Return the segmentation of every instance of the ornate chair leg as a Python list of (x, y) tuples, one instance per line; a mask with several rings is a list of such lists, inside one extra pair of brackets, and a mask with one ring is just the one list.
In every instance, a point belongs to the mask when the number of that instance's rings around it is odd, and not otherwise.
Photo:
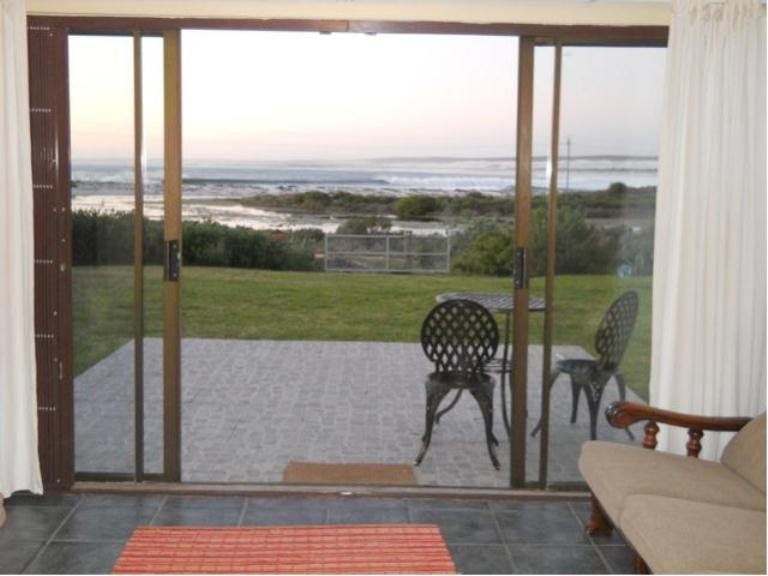
[[(621, 372), (616, 372), (614, 375), (617, 384), (619, 396), (620, 401), (624, 402), (626, 399), (626, 384), (624, 376)], [(629, 438), (634, 441), (635, 437), (633, 433), (628, 426), (625, 430)]]
[(578, 410), (579, 400), (582, 389), (581, 384), (575, 381), (571, 375), (570, 379), (571, 381), (572, 401), (571, 424), (576, 423), (578, 414)]
[(591, 535), (600, 535), (607, 536), (611, 534), (613, 528), (605, 513), (596, 497), (592, 494), (591, 499), (591, 516), (586, 528), (587, 533)]
[(426, 388), (427, 393), (425, 421), (425, 431), (422, 440), (423, 440), (422, 447), (415, 461), (416, 466), (420, 465), (428, 449), (431, 439), (436, 413), (440, 403), (451, 389), (441, 385), (436, 385), (431, 383), (427, 383)]
[[(561, 374), (561, 371), (556, 369), (551, 375), (549, 383), (547, 389), (547, 393), (551, 395), (551, 391), (556, 381)], [(541, 417), (531, 433), (531, 436), (534, 437), (539, 432), (542, 425), (542, 419)]]
[(476, 387), (469, 390), (477, 402), (484, 418), (486, 439), (488, 452), (492, 463), (496, 470), (500, 470), (500, 465), (495, 450), (494, 443), (495, 437), (492, 430), (493, 426), (493, 387)]
[(604, 386), (598, 386), (596, 387), (590, 387), (591, 389), (586, 391), (586, 395), (590, 414), (590, 440), (597, 440), (597, 423), (599, 408), (604, 390)]
[(448, 412), (453, 409), (458, 402), (463, 392), (463, 389), (459, 389), (456, 394), (454, 398), (447, 407), (441, 410), (436, 414), (435, 419), (435, 423), (439, 425), (440, 420), (442, 416)]

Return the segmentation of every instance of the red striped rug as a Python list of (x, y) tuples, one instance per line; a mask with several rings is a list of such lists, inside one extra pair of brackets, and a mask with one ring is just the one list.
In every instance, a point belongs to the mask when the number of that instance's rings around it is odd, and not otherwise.
[(141, 527), (135, 530), (112, 569), (114, 574), (139, 574), (143, 573), (228, 574), (234, 573), (257, 574), (279, 574), (294, 573), (313, 574), (386, 573), (456, 573), (450, 554), (437, 526), (410, 524), (303, 526), (218, 528), (196, 527)]

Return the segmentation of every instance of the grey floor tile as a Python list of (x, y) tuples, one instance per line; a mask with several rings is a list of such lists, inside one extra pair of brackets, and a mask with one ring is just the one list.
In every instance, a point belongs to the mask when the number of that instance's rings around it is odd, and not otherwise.
[(516, 573), (535, 574), (595, 574), (607, 572), (605, 565), (593, 546), (550, 546), (519, 545), (509, 546)]
[(312, 499), (304, 498), (300, 499), (284, 498), (250, 498), (241, 524), (246, 525), (324, 524), (327, 520), (330, 499)]
[(118, 506), (116, 507), (79, 507), (69, 518), (56, 535), (56, 540), (79, 541), (126, 541), (135, 528), (142, 525), (149, 525), (155, 513), (155, 509), (146, 509), (141, 506)]
[(37, 552), (44, 544), (43, 542), (37, 542), (9, 541), (4, 543), (0, 541), (0, 574), (20, 574), (24, 569), (35, 556)]
[(80, 500), (81, 496), (76, 494), (54, 494), (38, 495), (22, 493), (17, 493), (3, 502), (6, 507), (17, 506), (44, 506), (48, 507), (55, 506), (64, 507), (69, 506), (73, 506)]
[(415, 498), (408, 500), (408, 504), (411, 510), (472, 510), (487, 511), (490, 509), (487, 501), (478, 499), (428, 498)]
[(460, 574), (513, 574), (513, 567), (508, 553), (505, 547), (501, 545), (449, 545), (450, 552), (457, 570)]
[(100, 509), (111, 508), (132, 508), (143, 512), (154, 513), (158, 509), (165, 499), (165, 496), (159, 495), (107, 494), (88, 494), (83, 496), (78, 509), (91, 509), (96, 508)]
[(163, 511), (170, 510), (204, 509), (233, 510), (240, 511), (245, 501), (244, 497), (208, 496), (169, 496), (163, 505)]
[(462, 510), (424, 510), (411, 512), (411, 522), (418, 523), (437, 524), (440, 528), (442, 534), (448, 544), (501, 544), (502, 541), (496, 528), (496, 524), (491, 513), (482, 511)]
[(571, 502), (570, 505), (582, 525), (586, 527), (589, 521), (591, 514), (591, 502)]
[(407, 523), (409, 519), (408, 507), (405, 501), (397, 499), (385, 499), (337, 499), (329, 503), (328, 523), (359, 523)]
[(68, 506), (10, 506), (6, 509), (7, 517), (6, 523), (0, 530), (0, 542), (25, 541), (46, 541), (60, 525), (72, 508)]
[(24, 573), (33, 574), (109, 574), (122, 549), (122, 544), (110, 543), (58, 542), (52, 542), (45, 549), (40, 556), (27, 567)]
[(530, 543), (535, 544), (589, 544), (590, 542), (580, 522), (575, 518), (567, 504), (559, 504), (521, 503), (516, 506), (505, 507), (503, 512), (494, 512), (505, 542), (512, 544)]
[(164, 508), (157, 514), (152, 523), (157, 526), (176, 526), (180, 525), (193, 526), (237, 526), (240, 515), (240, 509), (225, 508), (221, 509), (209, 507), (190, 507), (186, 508), (180, 507), (172, 507), (170, 508)]
[(618, 545), (616, 546), (599, 546), (598, 549), (608, 563), (609, 568), (612, 573), (621, 574), (635, 574), (635, 569), (634, 564), (635, 554), (630, 548), (624, 545)]

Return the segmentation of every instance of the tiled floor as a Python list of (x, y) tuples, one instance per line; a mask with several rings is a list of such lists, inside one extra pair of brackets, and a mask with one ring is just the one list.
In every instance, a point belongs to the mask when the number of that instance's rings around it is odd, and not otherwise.
[(40, 498), (15, 497), (6, 502), (8, 521), (0, 531), (0, 573), (108, 573), (133, 529), (140, 525), (254, 525), (348, 523), (434, 523), (439, 525), (460, 573), (632, 573), (632, 556), (618, 536), (591, 538), (584, 533), (584, 523), (590, 510), (586, 502), (525, 502), (494, 500), (403, 499), (271, 497), (235, 497), (64, 495)]

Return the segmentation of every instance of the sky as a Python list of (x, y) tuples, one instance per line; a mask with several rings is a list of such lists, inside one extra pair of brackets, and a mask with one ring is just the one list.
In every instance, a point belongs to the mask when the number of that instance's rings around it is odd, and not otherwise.
[[(517, 38), (507, 37), (337, 34), (227, 31), (183, 31), (182, 36), (182, 82), (183, 154), (185, 161), (331, 160), (422, 156), (511, 157), (516, 152)], [(572, 155), (656, 155), (663, 86), (665, 50), (656, 48), (564, 48), (562, 84), (561, 141), (571, 140)], [(73, 160), (131, 158), (133, 147), (132, 38), (83, 36), (70, 38), (70, 97), (72, 120)], [(143, 39), (143, 71), (146, 148), (150, 161), (162, 158), (162, 39)], [(554, 54), (553, 48), (536, 48), (534, 100), (534, 154), (545, 154), (549, 148)]]

